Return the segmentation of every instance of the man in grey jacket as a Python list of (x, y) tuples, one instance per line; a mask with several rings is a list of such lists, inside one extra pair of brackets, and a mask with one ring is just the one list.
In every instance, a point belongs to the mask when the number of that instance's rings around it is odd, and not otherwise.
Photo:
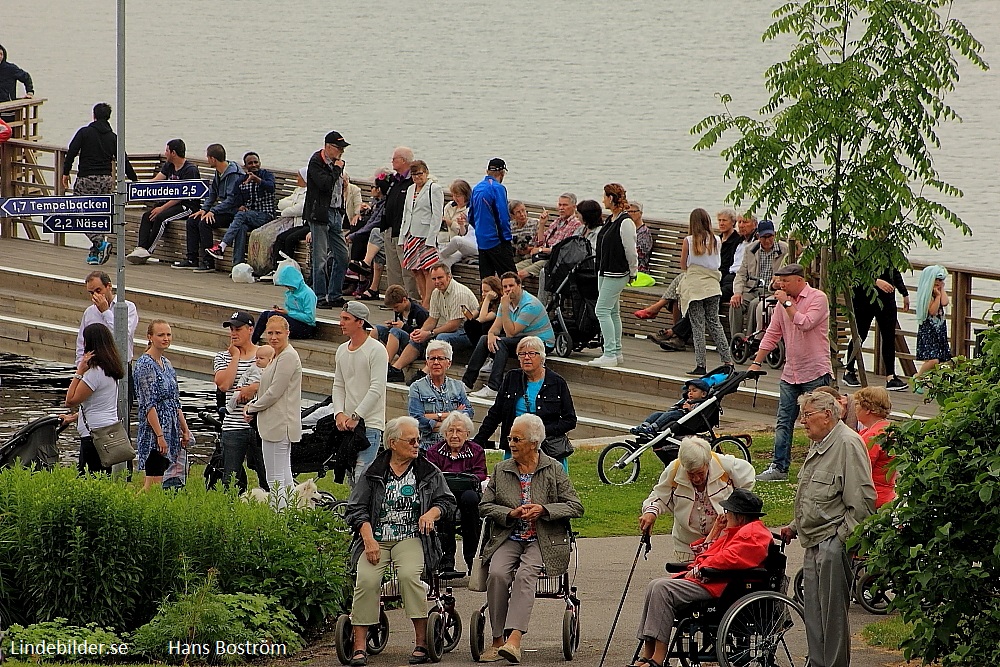
[(215, 259), (206, 252), (215, 245), (212, 229), (219, 227), (228, 227), (232, 222), (239, 206), (239, 186), (246, 178), (246, 172), (236, 162), (226, 160), (226, 149), (220, 144), (210, 144), (205, 151), (209, 165), (216, 171), (214, 177), (210, 184), (208, 193), (200, 209), (187, 218), (186, 225), (186, 260), (173, 263), (172, 268), (185, 269), (192, 269), (196, 272), (210, 272), (215, 270)]
[(798, 536), (805, 551), (804, 574), (805, 622), (810, 666), (815, 667), (847, 667), (850, 663), (850, 629), (848, 619), (850, 599), (850, 562), (845, 543), (860, 523), (874, 512), (875, 492), (867, 449), (859, 435), (840, 420), (840, 408), (833, 396), (823, 392), (812, 392), (799, 397), (800, 418), (812, 443), (800, 472), (794, 503), (794, 520), (780, 531), (785, 543)]
[(776, 240), (774, 223), (768, 220), (762, 220), (757, 227), (758, 240), (750, 244), (745, 250), (733, 284), (733, 295), (730, 301), (730, 313), (729, 317), (731, 338), (740, 335), (749, 335), (755, 332), (759, 326), (757, 315), (758, 305), (762, 297), (774, 293), (771, 284), (775, 270), (781, 267), (787, 261), (788, 251), (787, 243)]

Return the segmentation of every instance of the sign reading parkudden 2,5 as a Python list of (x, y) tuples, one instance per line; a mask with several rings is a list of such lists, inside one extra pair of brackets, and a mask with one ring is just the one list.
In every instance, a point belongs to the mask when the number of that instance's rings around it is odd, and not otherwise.
[(208, 192), (208, 185), (202, 180), (163, 180), (161, 181), (128, 183), (127, 197), (129, 201), (155, 201), (177, 199), (200, 199), (206, 196)]
[(6, 217), (51, 216), (112, 216), (112, 195), (90, 195), (88, 196), (28, 197), (5, 198), (0, 205), (0, 209)]
[(57, 216), (46, 216), (43, 220), (43, 230), (52, 233), (97, 233), (110, 234), (112, 230), (112, 216), (79, 216), (59, 215)]

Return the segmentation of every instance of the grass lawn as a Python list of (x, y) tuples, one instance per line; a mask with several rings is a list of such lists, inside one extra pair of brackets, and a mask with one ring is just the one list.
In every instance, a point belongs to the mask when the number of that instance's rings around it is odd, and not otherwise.
[(895, 614), (865, 626), (862, 631), (862, 635), (868, 644), (893, 650), (898, 650), (900, 643), (909, 636), (913, 626), (902, 621), (900, 616)]
[[(636, 483), (623, 486), (611, 486), (601, 483), (597, 475), (597, 460), (601, 450), (595, 449), (579, 449), (569, 459), (570, 476), (586, 510), (585, 517), (572, 523), (582, 537), (630, 536), (638, 534), (638, 518), (642, 503), (647, 496), (663, 470), (663, 466), (652, 452), (647, 452), (640, 461), (640, 476)], [(792, 519), (792, 506), (798, 470), (804, 457), (808, 443), (802, 432), (797, 431), (793, 443), (793, 462), (789, 483), (761, 483), (753, 489), (764, 501), (764, 509), (768, 514), (763, 520), (768, 526), (777, 527), (787, 524)], [(756, 470), (761, 471), (769, 464), (773, 447), (773, 434), (753, 434), (752, 458)], [(348, 493), (347, 486), (334, 484), (329, 474), (325, 479), (316, 481), (320, 488), (332, 492), (339, 498), (345, 498)], [(672, 516), (664, 516), (657, 520), (654, 534), (669, 534), (672, 527)], [(501, 458), (500, 452), (488, 452), (488, 466), (490, 470)]]

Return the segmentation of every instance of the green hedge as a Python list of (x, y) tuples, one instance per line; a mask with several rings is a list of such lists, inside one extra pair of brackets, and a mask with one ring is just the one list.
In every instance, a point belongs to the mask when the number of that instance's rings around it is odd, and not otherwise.
[(15, 468), (0, 471), (0, 609), (8, 619), (25, 624), (63, 617), (76, 626), (91, 622), (129, 632), (152, 619), (164, 599), (179, 588), (182, 560), (191, 571), (207, 573), (210, 568), (218, 569), (218, 587), (222, 593), (248, 592), (274, 596), (308, 629), (343, 609), (352, 585), (346, 573), (347, 537), (335, 530), (337, 519), (324, 510), (290, 510), (278, 513), (263, 504), (247, 504), (226, 493), (204, 491), (197, 483), (180, 492), (142, 491), (132, 485), (103, 477), (78, 478), (74, 469), (62, 468), (47, 473)]

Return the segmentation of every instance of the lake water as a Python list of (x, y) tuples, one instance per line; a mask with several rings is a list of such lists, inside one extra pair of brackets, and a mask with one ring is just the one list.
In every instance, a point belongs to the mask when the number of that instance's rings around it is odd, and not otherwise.
[[(695, 153), (689, 129), (703, 117), (721, 111), (715, 92), (732, 93), (734, 112), (751, 114), (766, 98), (762, 72), (787, 54), (788, 43), (761, 43), (760, 36), (777, 1), (704, 0), (694, 3), (635, 0), (559, 0), (473, 4), (457, 0), (398, 5), (321, 0), (215, 2), (174, 0), (127, 3), (127, 143), (132, 152), (160, 151), (166, 140), (180, 135), (197, 157), (210, 142), (224, 143), (234, 159), (253, 148), (267, 164), (289, 168), (303, 166), (329, 129), (339, 129), (352, 144), (346, 156), (351, 174), (366, 178), (388, 161), (395, 144), (411, 145), (443, 184), (457, 177), (478, 181), (490, 156), (503, 155), (511, 169), (505, 182), (513, 198), (552, 203), (563, 190), (594, 198), (606, 182), (619, 180), (652, 216), (685, 219), (693, 207), (719, 208), (730, 187), (723, 179), (725, 164), (717, 154)], [(77, 127), (86, 123), (95, 101), (115, 101), (115, 3), (108, 0), (46, 0), (4, 4), (3, 39), (11, 60), (32, 73), (38, 97), (44, 97), (45, 141), (66, 145)], [(914, 258), (991, 268), (1000, 231), (995, 221), (1000, 202), (996, 157), (1000, 134), (1000, 90), (995, 75), (962, 65), (963, 79), (948, 100), (965, 120), (940, 128), (943, 147), (935, 159), (942, 177), (965, 191), (965, 198), (948, 204), (974, 228), (974, 239), (950, 233), (941, 252), (916, 248)], [(988, 62), (1000, 51), (1000, 18), (996, 0), (960, 0), (953, 11), (984, 44)]]

